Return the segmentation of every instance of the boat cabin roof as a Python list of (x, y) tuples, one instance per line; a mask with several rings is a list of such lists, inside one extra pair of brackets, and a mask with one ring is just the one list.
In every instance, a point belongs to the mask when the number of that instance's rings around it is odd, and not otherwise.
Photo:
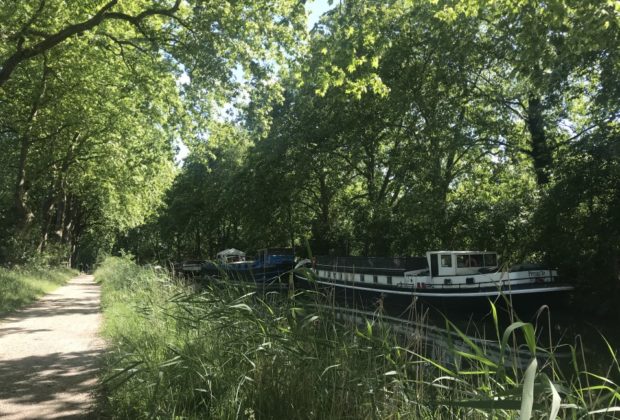
[(462, 251), (433, 251), (427, 252), (427, 256), (431, 277), (470, 275), (478, 273), (481, 268), (496, 267), (497, 265), (498, 256), (496, 252), (484, 251)]
[(457, 255), (474, 254), (497, 254), (497, 252), (493, 251), (461, 251), (445, 250), (443, 251), (430, 251), (426, 253), (429, 254), (453, 254)]

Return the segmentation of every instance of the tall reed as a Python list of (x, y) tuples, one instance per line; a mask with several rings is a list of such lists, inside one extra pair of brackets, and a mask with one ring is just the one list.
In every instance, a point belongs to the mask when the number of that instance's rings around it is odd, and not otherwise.
[[(493, 306), (497, 339), (493, 341), (494, 356), (490, 355), (486, 340), (469, 337), (446, 319), (446, 346), (428, 345), (425, 338), (432, 327), (418, 323), (418, 333), (405, 337), (378, 314), (371, 314), (360, 323), (345, 320), (317, 294), (309, 292), (259, 294), (246, 287), (236, 286), (201, 289), (153, 270), (140, 268), (127, 259), (109, 258), (96, 273), (96, 278), (103, 284), (104, 330), (110, 348), (102, 375), (105, 399), (102, 408), (104, 416), (120, 418), (409, 418), (582, 418), (591, 413), (613, 415), (618, 405), (618, 387), (610, 378), (586, 372), (573, 347), (575, 368), (568, 375), (562, 372), (553, 350), (539, 348), (533, 324), (517, 321), (502, 332)], [(525, 368), (516, 362), (514, 348), (530, 356)], [(614, 350), (609, 346), (614, 373), (620, 372)]]

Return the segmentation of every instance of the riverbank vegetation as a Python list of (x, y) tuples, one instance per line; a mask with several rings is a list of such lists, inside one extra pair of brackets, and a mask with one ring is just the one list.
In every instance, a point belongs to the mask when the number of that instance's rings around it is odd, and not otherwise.
[[(302, 250), (307, 240), (315, 254), (416, 255), (431, 249), (494, 249), (509, 261), (537, 260), (560, 268), (561, 273), (582, 288), (580, 307), (599, 314), (615, 313), (620, 295), (620, 159), (618, 117), (620, 110), (620, 13), (617, 2), (596, 0), (542, 1), (387, 1), (344, 0), (322, 5), (324, 13), (309, 29), (304, 3), (288, 0), (224, 3), (194, 0), (89, 2), (52, 0), (32, 4), (7, 2), (0, 7), (0, 135), (0, 263), (15, 264), (53, 250), (71, 265), (93, 264), (98, 255), (127, 249), (144, 262), (205, 258), (231, 246), (251, 251), (266, 246), (292, 246)], [(181, 144), (190, 151), (181, 168), (173, 162)]]
[(67, 282), (71, 278), (78, 274), (76, 271), (68, 268), (51, 268), (15, 267), (8, 269), (0, 267), (0, 316), (4, 315), (29, 304)]
[[(601, 375), (589, 372), (580, 347), (540, 348), (534, 326), (516, 321), (505, 329), (498, 325), (494, 345), (502, 350), (494, 355), (480, 342), (465, 335), (450, 323), (445, 324), (457, 338), (444, 346), (423, 344), (425, 328), (407, 336), (399, 335), (378, 317), (370, 317), (361, 325), (337, 319), (334, 312), (303, 304), (302, 295), (293, 296), (279, 293), (260, 295), (249, 289), (197, 287), (148, 268), (142, 268), (127, 259), (111, 258), (105, 261), (94, 275), (103, 286), (104, 332), (110, 348), (102, 373), (104, 401), (101, 410), (107, 416), (121, 418), (179, 417), (184, 418), (477, 418), (581, 418), (606, 413), (611, 419), (620, 405), (617, 382), (613, 382), (620, 372), (615, 350), (610, 348), (606, 357), (609, 368)], [(507, 348), (521, 349), (527, 361), (521, 364)], [(570, 361), (562, 366), (554, 355), (568, 351)], [(317, 294), (309, 302), (322, 303)]]
[[(559, 268), (560, 275), (577, 287), (571, 311), (578, 318), (620, 320), (620, 95), (620, 6), (616, 0), (349, 0), (329, 1), (269, 0), (40, 0), (0, 3), (0, 266), (26, 266), (33, 261), (51, 261), (77, 268), (91, 266), (107, 255), (132, 253), (139, 263), (168, 267), (182, 260), (204, 260), (231, 246), (251, 253), (266, 246), (293, 247), (297, 253), (379, 256), (411, 256), (435, 249), (498, 250), (505, 265), (528, 260)], [(108, 337), (112, 345), (107, 377), (110, 415), (131, 416), (292, 416), (464, 416), (494, 407), (493, 415), (509, 417), (515, 413), (497, 401), (521, 401), (534, 385), (536, 400), (529, 400), (535, 413), (552, 417), (560, 394), (562, 415), (577, 417), (615, 404), (618, 390), (611, 375), (594, 376), (578, 363), (567, 377), (552, 367), (547, 380), (540, 365), (534, 378), (521, 370), (502, 371), (471, 345), (466, 353), (475, 373), (468, 375), (415, 354), (375, 328), (333, 327), (329, 314), (298, 310), (295, 301), (274, 297), (275, 302), (237, 291), (200, 291), (119, 260), (111, 260), (98, 271), (104, 286)], [(39, 293), (41, 274), (0, 271), (0, 306), (13, 307)], [(306, 14), (320, 3), (323, 13), (310, 27)], [(527, 347), (533, 350), (530, 326), (520, 325)]]
[[(619, 137), (620, 89), (620, 11), (615, 0), (374, 1), (300, 2), (293, 0), (218, 2), (195, 0), (52, 1), (3, 3), (0, 7), (0, 185), (0, 264), (16, 264), (53, 249), (74, 267), (95, 262), (97, 255), (128, 250), (144, 263), (206, 258), (229, 246), (251, 251), (267, 246), (293, 246), (303, 250), (307, 240), (315, 254), (417, 255), (430, 249), (482, 249), (499, 251), (508, 261), (534, 260), (558, 267), (563, 275), (581, 288), (577, 307), (599, 315), (617, 313), (620, 290), (620, 158)], [(309, 27), (306, 12), (320, 6), (325, 13)], [(175, 166), (175, 156), (182, 144), (190, 154)]]

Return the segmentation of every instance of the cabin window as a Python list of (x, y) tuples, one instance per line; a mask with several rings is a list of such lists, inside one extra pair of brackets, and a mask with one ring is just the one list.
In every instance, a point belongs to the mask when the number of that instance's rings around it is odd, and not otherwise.
[(468, 267), (469, 265), (469, 256), (467, 255), (458, 255), (457, 258), (457, 267), (459, 268)]
[(495, 254), (485, 254), (484, 257), (484, 266), (488, 267), (492, 267), (497, 266), (497, 255)]
[(451, 255), (441, 255), (441, 267), (452, 267), (452, 260)]
[(387, 276), (387, 284), (392, 285), (392, 276)]
[(483, 254), (473, 254), (475, 255), (470, 255), (470, 267), (482, 267), (484, 263), (483, 260)]
[(364, 282), (365, 281), (364, 274), (360, 274), (359, 277), (361, 282)]
[(373, 281), (374, 283), (378, 283), (378, 276), (376, 275), (373, 276)]
[(468, 267), (482, 267), (484, 263), (483, 254), (474, 254), (470, 255), (457, 255), (457, 267), (461, 268)]

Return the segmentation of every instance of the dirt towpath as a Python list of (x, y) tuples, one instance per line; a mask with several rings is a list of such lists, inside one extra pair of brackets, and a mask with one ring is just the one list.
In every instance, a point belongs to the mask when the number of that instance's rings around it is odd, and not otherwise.
[(73, 279), (66, 285), (47, 295), (34, 305), (0, 319), (0, 419), (35, 419), (86, 418), (94, 402), (92, 393), (96, 385), (96, 373), (103, 347), (103, 342), (98, 335), (101, 320), (99, 287), (90, 275), (82, 275)]

